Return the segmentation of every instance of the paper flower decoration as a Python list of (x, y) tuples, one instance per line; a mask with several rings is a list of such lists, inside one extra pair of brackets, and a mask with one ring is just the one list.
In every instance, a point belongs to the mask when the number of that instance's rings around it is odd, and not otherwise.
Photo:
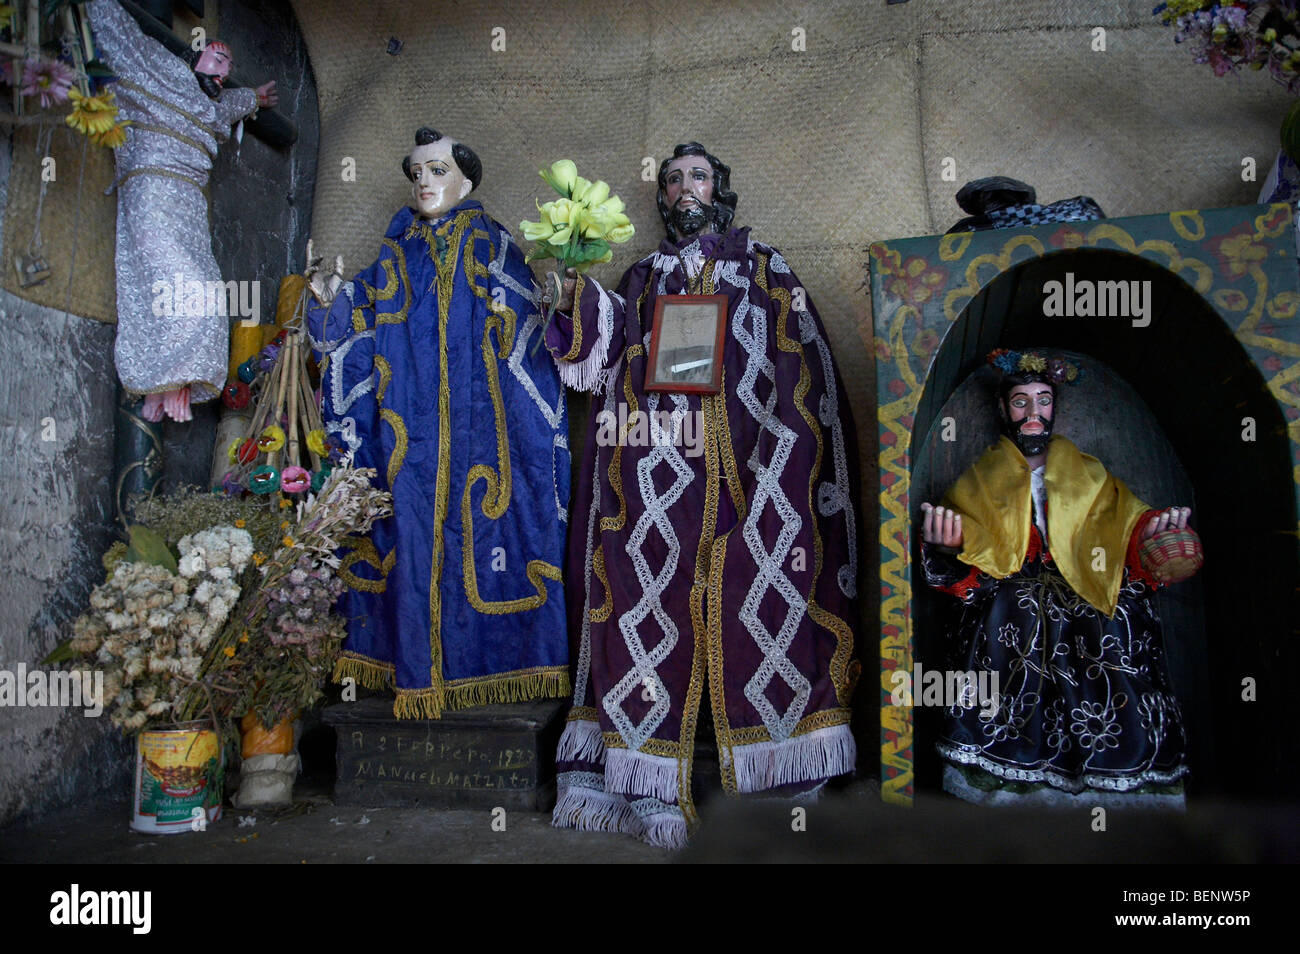
[(113, 130), (116, 125), (117, 108), (112, 90), (106, 90), (95, 96), (85, 96), (75, 88), (68, 91), (68, 98), (73, 104), (73, 110), (66, 118), (65, 122), (74, 129), (88, 136), (101, 136)]
[(264, 429), (261, 436), (258, 440), (258, 446), (260, 450), (269, 453), (277, 451), (284, 447), (286, 437), (282, 428), (272, 424)]
[(325, 432), (321, 429), (317, 428), (308, 432), (306, 442), (309, 450), (313, 453), (320, 457), (326, 456), (327, 452)]
[(1060, 357), (1050, 358), (1044, 354), (1034, 351), (1021, 352), (1008, 349), (996, 349), (987, 355), (987, 363), (997, 368), (1004, 374), (1034, 373), (1042, 375), (1055, 385), (1074, 382), (1081, 376), (1082, 370), (1076, 365)]
[(38, 60), (24, 65), (22, 93), (26, 96), (37, 96), (41, 107), (45, 108), (67, 101), (76, 74), (65, 64), (57, 60)]

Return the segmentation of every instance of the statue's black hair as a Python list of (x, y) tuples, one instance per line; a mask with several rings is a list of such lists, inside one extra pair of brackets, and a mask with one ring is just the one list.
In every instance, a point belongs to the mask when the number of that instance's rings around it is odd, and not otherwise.
[[(482, 176), (482, 168), (480, 159), (471, 148), (457, 141), (452, 148), (452, 156), (461, 172), (471, 183), (473, 190), (478, 188)], [(415, 145), (419, 146), (434, 143), (444, 138), (438, 131), (429, 127), (420, 127), (415, 134)], [(402, 159), (402, 168), (406, 178), (411, 179), (409, 154)]]

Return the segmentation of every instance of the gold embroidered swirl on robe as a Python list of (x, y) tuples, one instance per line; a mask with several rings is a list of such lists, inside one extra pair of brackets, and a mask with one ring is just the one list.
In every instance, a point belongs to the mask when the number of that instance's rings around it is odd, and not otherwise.
[[(462, 545), (462, 567), (465, 590), (471, 606), (478, 612), (497, 615), (532, 610), (544, 604), (548, 597), (545, 580), (561, 581), (560, 568), (538, 558), (526, 562), (525, 575), (535, 592), (530, 596), (494, 601), (483, 599), (477, 585), (477, 570), (474, 557), (474, 533), (472, 491), (479, 480), (487, 483), (480, 510), (488, 519), (499, 520), (506, 514), (511, 499), (512, 479), (508, 428), (499, 374), (499, 362), (507, 360), (513, 348), (518, 317), (512, 308), (492, 301), (490, 288), (479, 281), (489, 278), (489, 271), (476, 255), (465, 258), (466, 277), (470, 288), (487, 305), (481, 349), (488, 391), (493, 407), (497, 455), (497, 470), (485, 464), (477, 464), (469, 470), (462, 497), (461, 512), (463, 530)], [(485, 260), (495, 259), (496, 251), (489, 234), (477, 228), (466, 239), (467, 246), (479, 241), (486, 241)], [(498, 341), (493, 348), (493, 335)]]
[[(342, 558), (337, 572), (339, 576), (347, 585), (364, 592), (381, 593), (386, 590), (386, 579), (395, 564), (396, 554), (395, 546), (381, 561), (373, 541), (369, 537), (347, 536), (340, 539), (340, 548), (350, 547), (351, 551)], [(360, 577), (354, 574), (351, 569), (357, 562), (362, 562), (379, 572), (381, 578), (376, 580)]]

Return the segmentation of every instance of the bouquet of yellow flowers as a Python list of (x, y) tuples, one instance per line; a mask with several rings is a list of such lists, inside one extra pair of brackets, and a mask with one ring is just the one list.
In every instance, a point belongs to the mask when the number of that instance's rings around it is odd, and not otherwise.
[[(526, 239), (536, 243), (525, 259), (529, 262), (553, 258), (557, 260), (561, 273), (571, 267), (584, 272), (594, 264), (609, 262), (612, 257), (611, 243), (620, 244), (629, 241), (636, 232), (624, 211), (624, 204), (618, 196), (611, 194), (609, 185), (601, 179), (593, 182), (579, 176), (572, 160), (563, 159), (538, 172), (560, 197), (538, 206), (540, 221), (521, 221), (520, 227)], [(535, 348), (540, 346), (554, 314), (554, 303), (547, 310), (541, 338)], [(559, 296), (559, 288), (553, 288), (550, 299), (553, 303)]]
[(520, 227), (526, 239), (536, 243), (526, 261), (555, 258), (565, 270), (571, 266), (583, 272), (593, 264), (608, 262), (612, 257), (611, 243), (623, 244), (634, 236), (634, 228), (623, 211), (625, 205), (618, 196), (611, 194), (609, 185), (601, 179), (593, 182), (578, 175), (575, 164), (570, 160), (560, 160), (538, 173), (561, 197), (538, 206), (541, 218), (539, 222), (521, 221)]

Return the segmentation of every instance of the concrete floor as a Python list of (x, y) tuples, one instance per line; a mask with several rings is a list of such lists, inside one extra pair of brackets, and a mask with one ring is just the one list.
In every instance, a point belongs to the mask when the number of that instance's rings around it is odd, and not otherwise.
[(509, 812), (506, 832), (492, 831), (490, 812), (395, 808), (360, 809), (334, 806), (324, 786), (300, 783), (293, 808), (257, 814), (230, 809), (206, 831), (164, 836), (140, 835), (129, 830), (130, 807), (126, 801), (106, 801), (0, 829), (0, 863), (307, 863), (642, 863), (738, 861), (757, 862), (1113, 862), (1241, 863), (1300, 860), (1295, 805), (1201, 804), (1182, 814), (1110, 811), (1105, 832), (1096, 831), (1088, 809), (1023, 811), (982, 809), (941, 796), (922, 796), (910, 811), (881, 804), (871, 780), (831, 793), (807, 809), (803, 831), (794, 829), (791, 803), (773, 799), (739, 801), (719, 798), (702, 808), (703, 824), (688, 850), (678, 853), (652, 848), (626, 835), (553, 829), (546, 813)]
[[(0, 832), (0, 862), (99, 863), (326, 864), (554, 862), (657, 863), (670, 860), (671, 853), (645, 845), (629, 837), (552, 829), (547, 814), (509, 812), (506, 832), (492, 831), (489, 812), (383, 808), (373, 809), (337, 808), (326, 800), (299, 801), (290, 812), (255, 814), (231, 809), (205, 831), (166, 835), (143, 835), (129, 830), (130, 806), (127, 802), (106, 804), (84, 812), (63, 812), (43, 821)], [(256, 824), (240, 826), (240, 819), (255, 819)]]

